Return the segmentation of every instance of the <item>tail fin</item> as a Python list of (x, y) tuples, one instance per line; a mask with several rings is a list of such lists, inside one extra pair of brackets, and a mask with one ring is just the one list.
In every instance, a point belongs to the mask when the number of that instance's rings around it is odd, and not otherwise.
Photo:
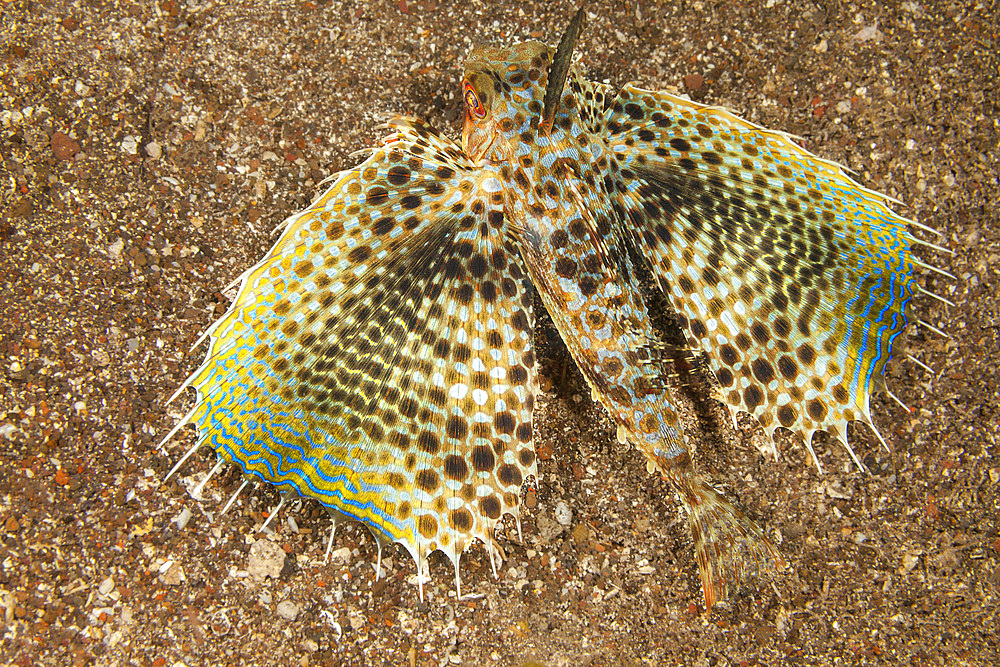
[(785, 567), (784, 559), (753, 521), (748, 518), (701, 478), (692, 472), (670, 477), (671, 481), (679, 492), (686, 508), (703, 587), (706, 608), (709, 612), (715, 602), (726, 597), (730, 588), (738, 585), (752, 576), (766, 572), (779, 570)]

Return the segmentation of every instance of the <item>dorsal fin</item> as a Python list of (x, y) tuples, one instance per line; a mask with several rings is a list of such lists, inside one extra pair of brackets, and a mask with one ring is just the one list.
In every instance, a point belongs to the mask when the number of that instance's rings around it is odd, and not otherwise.
[(572, 53), (582, 27), (584, 16), (584, 5), (583, 2), (571, 20), (564, 33), (554, 55), (548, 74), (546, 92), (545, 92), (541, 127), (551, 128), (572, 59)]

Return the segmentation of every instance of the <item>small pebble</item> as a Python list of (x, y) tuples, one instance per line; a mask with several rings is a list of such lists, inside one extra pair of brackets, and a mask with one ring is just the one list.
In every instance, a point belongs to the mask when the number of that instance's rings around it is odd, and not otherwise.
[(65, 134), (57, 131), (53, 133), (50, 139), (50, 146), (53, 152), (55, 159), (61, 161), (69, 160), (81, 150), (80, 144), (77, 141)]
[(700, 89), (704, 82), (704, 77), (700, 74), (689, 74), (684, 77), (684, 83), (687, 90), (692, 91), (696, 91)]
[(119, 259), (124, 248), (124, 244), (123, 240), (119, 238), (114, 242), (107, 246), (108, 253), (112, 258)]
[(347, 547), (343, 547), (336, 550), (331, 553), (331, 561), (345, 565), (350, 562), (352, 554), (351, 550)]
[(569, 506), (565, 501), (560, 500), (556, 504), (554, 512), (557, 522), (561, 525), (568, 526), (572, 523), (573, 515), (572, 509)]
[(161, 570), (159, 576), (159, 581), (165, 585), (179, 585), (185, 578), (183, 568), (179, 563), (169, 560)]
[(873, 25), (864, 27), (854, 35), (854, 39), (859, 42), (873, 41), (877, 43), (883, 41), (884, 35), (878, 28), (877, 20)]
[(138, 150), (138, 143), (135, 137), (128, 135), (122, 140), (121, 145), (122, 150), (128, 154), (132, 155), (136, 155)]
[(900, 569), (900, 574), (905, 574), (914, 569), (920, 559), (920, 553), (905, 553), (902, 560), (902, 566)]
[(266, 539), (261, 538), (255, 541), (250, 550), (247, 570), (251, 576), (262, 579), (268, 577), (277, 579), (284, 567), (286, 553), (279, 545)]
[(180, 513), (171, 520), (176, 525), (178, 529), (184, 529), (188, 523), (192, 515), (191, 511), (186, 506)]
[(281, 602), (277, 604), (276, 612), (280, 617), (293, 622), (297, 617), (299, 613), (299, 607), (294, 602), (287, 600)]

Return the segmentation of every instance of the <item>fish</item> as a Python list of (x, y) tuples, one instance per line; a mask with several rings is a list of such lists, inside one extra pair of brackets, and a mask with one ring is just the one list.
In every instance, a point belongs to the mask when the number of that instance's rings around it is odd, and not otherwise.
[[(539, 388), (534, 342), (537, 296), (588, 385), (616, 427), (616, 440), (641, 450), (649, 469), (675, 490), (687, 519), (707, 610), (752, 577), (780, 572), (786, 561), (761, 529), (697, 471), (670, 381), (679, 355), (704, 359), (713, 394), (734, 415), (750, 413), (773, 440), (777, 428), (795, 432), (820, 466), (810, 441), (817, 430), (839, 438), (861, 470), (865, 468), (845, 438), (848, 422), (863, 421), (879, 436), (868, 405), (922, 290), (915, 273), (932, 267), (915, 258), (916, 229), (931, 230), (892, 211), (895, 201), (855, 182), (841, 166), (809, 153), (784, 132), (764, 129), (727, 111), (666, 92), (589, 81), (571, 57), (586, 14), (581, 6), (556, 48), (534, 41), (471, 50), (462, 81), (463, 127), (460, 143), (413, 117), (390, 116), (383, 127), (388, 132), (359, 165), (340, 172), (309, 207), (286, 220), (276, 245), (242, 276), (231, 308), (203, 335), (210, 347), (202, 364), (173, 395), (195, 388), (195, 405), (163, 442), (191, 422), (197, 427), (197, 442), (168, 473), (168, 479), (202, 446), (214, 450), (219, 461), (202, 483), (227, 464), (239, 467), (245, 479), (224, 512), (252, 480), (275, 486), (283, 503), (298, 497), (315, 499), (339, 522), (358, 521), (369, 529), (380, 547), (400, 543), (414, 559), (422, 598), (428, 555), (441, 550), (454, 566), (456, 588), (461, 591), (460, 555), (478, 542), (484, 545), (494, 569), (503, 556), (494, 538), (497, 523), (510, 514), (520, 529), (521, 489), (539, 474), (532, 415)], [(653, 324), (643, 273), (673, 311), (686, 345), (672, 345)]]

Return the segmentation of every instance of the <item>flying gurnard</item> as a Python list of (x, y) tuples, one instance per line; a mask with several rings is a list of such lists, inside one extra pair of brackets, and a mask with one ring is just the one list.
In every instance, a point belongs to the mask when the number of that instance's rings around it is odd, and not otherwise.
[(920, 263), (911, 253), (913, 223), (890, 211), (888, 199), (853, 182), (839, 166), (807, 153), (783, 133), (762, 129), (723, 110), (629, 84), (619, 89), (586, 80), (570, 56), (584, 16), (580, 9), (556, 50), (537, 42), (471, 51), (462, 84), (464, 123), (461, 146), (415, 118), (393, 117), (389, 133), (362, 164), (334, 176), (332, 186), (303, 211), (291, 217), (271, 252), (244, 274), (232, 308), (209, 330), (209, 356), (185, 384), (198, 390), (194, 408), (183, 421), (197, 424), (199, 440), (174, 469), (201, 445), (214, 449), (220, 466), (236, 463), (249, 480), (267, 481), (288, 497), (313, 497), (338, 520), (360, 520), (382, 544), (398, 542), (412, 555), (422, 575), (430, 552), (442, 550), (453, 563), (458, 584), (460, 555), (478, 539), (496, 564), (495, 525), (506, 513), (518, 518), (521, 485), (537, 472), (531, 412), (537, 395), (533, 302), (537, 293), (577, 365), (617, 428), (617, 439), (641, 449), (649, 467), (674, 487), (686, 512), (708, 608), (751, 573), (783, 567), (782, 557), (760, 529), (696, 472), (668, 381), (673, 355), (654, 328), (634, 262), (641, 261), (676, 313), (689, 348), (708, 357), (717, 396), (732, 413), (748, 412), (772, 435), (778, 426), (797, 433), (809, 449), (816, 430), (827, 430), (846, 444), (846, 423), (856, 419), (872, 426), (868, 400), (905, 325)]

